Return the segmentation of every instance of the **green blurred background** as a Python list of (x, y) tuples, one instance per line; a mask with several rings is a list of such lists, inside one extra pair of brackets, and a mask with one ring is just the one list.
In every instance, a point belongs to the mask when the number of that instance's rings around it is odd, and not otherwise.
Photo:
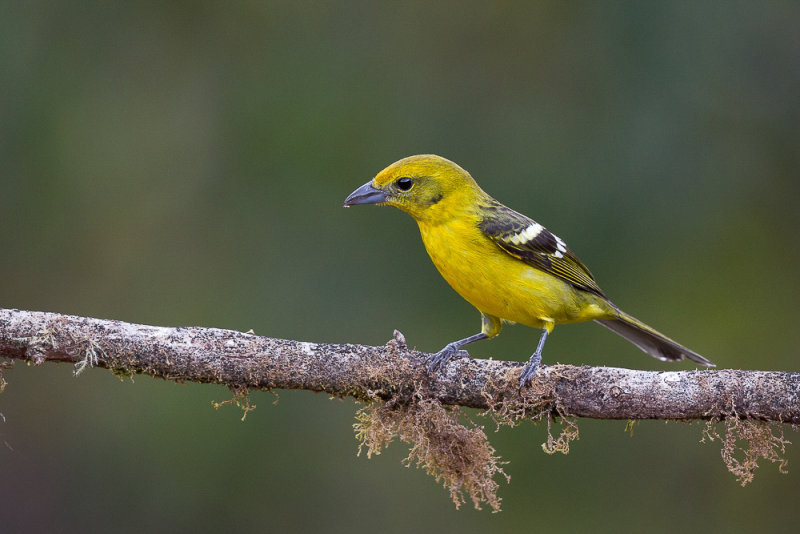
[[(0, 305), (161, 325), (205, 325), (309, 341), (383, 344), (398, 327), (418, 349), (431, 351), (477, 330), (480, 316), (448, 287), (428, 261), (412, 219), (392, 209), (341, 208), (344, 197), (386, 165), (409, 154), (433, 152), (461, 163), (494, 197), (551, 228), (574, 248), (617, 304), (727, 368), (797, 370), (800, 161), (800, 4), (793, 2), (347, 2), (8, 2), (0, 6)], [(223, 387), (170, 383), (145, 377), (123, 382), (104, 370), (89, 370), (76, 379), (69, 365), (26, 366), (18, 362), (0, 399), (0, 528), (3, 532), (180, 531), (368, 532), (649, 531), (795, 531), (800, 515), (800, 444), (789, 447), (790, 475), (763, 464), (751, 486), (741, 489), (720, 461), (719, 444), (700, 444), (701, 427), (643, 422), (631, 439), (620, 422), (580, 421), (581, 437), (567, 457), (542, 454), (545, 428), (529, 425), (489, 434), (513, 480), (501, 488), (504, 512), (455, 510), (445, 490), (422, 472), (400, 466), (408, 447), (397, 443), (376, 459), (357, 458), (352, 426), (355, 404), (305, 392), (251, 395), (258, 408), (242, 423), (238, 409), (210, 407), (231, 396)], [(595, 324), (561, 326), (548, 343), (544, 361), (654, 369), (691, 369), (691, 365), (659, 363)], [(524, 360), (540, 333), (518, 326), (471, 350), (474, 356)]]

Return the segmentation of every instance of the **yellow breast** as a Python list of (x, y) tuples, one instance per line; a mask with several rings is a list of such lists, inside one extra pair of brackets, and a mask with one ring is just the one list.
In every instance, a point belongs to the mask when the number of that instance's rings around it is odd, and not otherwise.
[(422, 239), (433, 262), (446, 281), (465, 299), (483, 313), (533, 327), (542, 328), (547, 323), (562, 323), (589, 320), (607, 316), (608, 305), (595, 295), (576, 289), (566, 282), (531, 266), (505, 252), (483, 235), (474, 222), (458, 218), (442, 224), (419, 223)]

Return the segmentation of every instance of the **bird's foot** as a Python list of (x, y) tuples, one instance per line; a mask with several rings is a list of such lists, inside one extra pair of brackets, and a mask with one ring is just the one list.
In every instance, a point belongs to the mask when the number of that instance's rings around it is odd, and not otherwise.
[(520, 375), (520, 381), (519, 385), (520, 389), (527, 385), (529, 385), (533, 377), (539, 369), (541, 364), (541, 355), (539, 352), (535, 352), (531, 357), (523, 369)]
[(465, 350), (459, 349), (459, 345), (454, 342), (447, 345), (441, 350), (432, 356), (428, 361), (428, 365), (426, 373), (429, 376), (436, 371), (442, 369), (447, 362), (454, 357), (470, 357), (469, 353)]

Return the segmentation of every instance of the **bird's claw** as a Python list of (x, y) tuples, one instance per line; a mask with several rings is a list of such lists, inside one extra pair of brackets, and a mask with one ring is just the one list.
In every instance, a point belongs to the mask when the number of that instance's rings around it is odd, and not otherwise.
[(521, 390), (525, 385), (529, 385), (533, 377), (540, 368), (541, 360), (541, 355), (537, 353), (533, 354), (528, 362), (521, 371), (519, 386)]
[(469, 353), (466, 350), (458, 349), (456, 344), (451, 343), (435, 354), (429, 359), (426, 374), (429, 376), (436, 371), (442, 369), (447, 362), (454, 357), (470, 357)]

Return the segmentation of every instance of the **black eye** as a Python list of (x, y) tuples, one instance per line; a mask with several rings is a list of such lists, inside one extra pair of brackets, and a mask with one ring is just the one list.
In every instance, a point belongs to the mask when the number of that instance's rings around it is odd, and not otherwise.
[(408, 191), (413, 185), (413, 180), (408, 177), (402, 177), (397, 179), (395, 183), (398, 189), (402, 191)]

